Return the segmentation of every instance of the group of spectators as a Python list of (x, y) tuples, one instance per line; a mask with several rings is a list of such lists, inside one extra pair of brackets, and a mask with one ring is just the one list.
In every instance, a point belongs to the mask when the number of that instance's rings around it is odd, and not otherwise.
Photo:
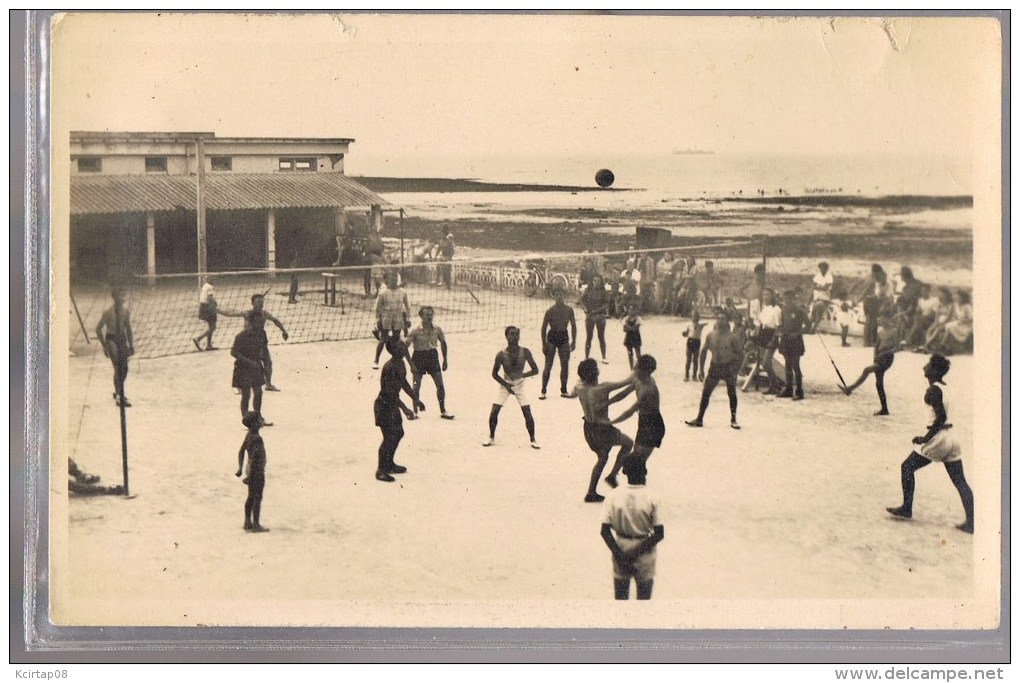
[(970, 295), (966, 290), (935, 287), (917, 280), (909, 266), (903, 266), (900, 270), (898, 283), (892, 281), (880, 264), (872, 264), (870, 276), (864, 287), (863, 292), (855, 301), (862, 306), (864, 315), (864, 346), (874, 346), (878, 339), (877, 328), (879, 319), (887, 315), (894, 321), (900, 347), (927, 353), (949, 354), (968, 349), (973, 342), (973, 309)]
[[(832, 317), (842, 330), (844, 346), (855, 308), (864, 328), (864, 346), (873, 347), (878, 343), (878, 321), (887, 315), (895, 326), (900, 347), (927, 353), (946, 354), (968, 350), (972, 343), (974, 313), (967, 290), (938, 287), (918, 281), (909, 266), (902, 266), (897, 277), (889, 277), (881, 264), (873, 264), (867, 282), (856, 287), (838, 287), (829, 263), (822, 261), (812, 281), (806, 333), (814, 333), (826, 317)], [(637, 252), (632, 248), (622, 268), (606, 265), (605, 258), (590, 246), (583, 254), (579, 279), (582, 290), (590, 287), (597, 276), (608, 293), (608, 315), (619, 318), (632, 314), (668, 314), (686, 317), (726, 308), (735, 308), (733, 295), (749, 302), (745, 314), (753, 321), (757, 319), (765, 286), (765, 265), (756, 263), (749, 282), (726, 290), (727, 280), (708, 259), (701, 263), (692, 255), (678, 257), (672, 252)]]
[(710, 260), (698, 265), (695, 256), (677, 257), (671, 252), (660, 254), (657, 261), (654, 252), (639, 253), (632, 249), (622, 268), (607, 268), (604, 258), (590, 245), (583, 255), (579, 280), (582, 288), (588, 288), (596, 276), (601, 276), (610, 295), (610, 315), (621, 318), (632, 313), (650, 314), (655, 313), (688, 316), (696, 309), (706, 306), (713, 308), (723, 304), (722, 292), (725, 280)]

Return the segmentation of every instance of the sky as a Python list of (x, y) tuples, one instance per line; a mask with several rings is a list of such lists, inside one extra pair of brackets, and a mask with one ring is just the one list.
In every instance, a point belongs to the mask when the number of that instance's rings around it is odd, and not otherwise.
[(371, 174), (381, 168), (399, 172), (419, 159), (581, 155), (608, 149), (627, 155), (659, 155), (692, 148), (724, 154), (811, 154), (973, 155), (990, 127), (997, 129), (1000, 52), (999, 26), (994, 20), (977, 18), (841, 19), (530, 15), (315, 15), (75, 14), (57, 21), (53, 42), (54, 130), (203, 130), (223, 136), (354, 137), (348, 168)]

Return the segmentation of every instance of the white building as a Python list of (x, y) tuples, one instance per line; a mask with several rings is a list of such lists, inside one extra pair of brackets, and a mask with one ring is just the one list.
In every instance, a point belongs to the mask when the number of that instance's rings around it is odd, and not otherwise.
[[(71, 137), (71, 249), (73, 275), (105, 280), (113, 276), (303, 266), (330, 264), (336, 256), (336, 235), (346, 231), (349, 213), (362, 213), (379, 226), (384, 199), (344, 175), (344, 163), (352, 138), (218, 138), (211, 132), (72, 132)], [(200, 234), (204, 233), (204, 250), (200, 248)]]

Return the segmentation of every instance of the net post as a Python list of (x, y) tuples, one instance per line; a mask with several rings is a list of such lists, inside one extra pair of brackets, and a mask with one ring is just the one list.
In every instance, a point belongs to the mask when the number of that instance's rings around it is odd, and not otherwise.
[[(114, 368), (120, 418), (123, 481), (124, 495), (129, 496), (129, 477), (126, 420), (126, 403), (124, 395), (124, 378), (120, 368), (122, 363), (126, 365), (129, 357), (121, 357), (119, 347), (115, 352), (117, 356), (117, 362)], [(116, 300), (114, 304), (115, 326), (117, 336), (122, 334), (120, 306)]]

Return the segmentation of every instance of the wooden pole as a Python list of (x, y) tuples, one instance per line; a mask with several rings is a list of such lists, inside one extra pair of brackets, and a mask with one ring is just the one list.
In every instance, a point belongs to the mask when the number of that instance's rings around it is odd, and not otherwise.
[(207, 270), (206, 220), (204, 150), (204, 140), (200, 138), (196, 140), (197, 188), (196, 218), (197, 240), (197, 264), (199, 276), (199, 287), (201, 287), (203, 278)]
[(404, 211), (401, 207), (399, 215), (400, 242), (401, 264), (403, 267), (404, 263)]
[[(128, 357), (120, 358), (121, 350), (114, 341), (115, 350), (113, 352), (117, 354), (117, 362), (114, 369), (116, 380), (116, 386), (120, 416), (120, 426), (122, 449), (122, 462), (124, 495), (129, 496), (128, 450), (127, 443), (126, 418), (126, 408), (124, 394), (123, 376), (120, 372), (120, 365), (128, 363)], [(116, 335), (118, 339), (124, 334), (121, 325), (120, 305), (116, 300), (114, 304)]]

